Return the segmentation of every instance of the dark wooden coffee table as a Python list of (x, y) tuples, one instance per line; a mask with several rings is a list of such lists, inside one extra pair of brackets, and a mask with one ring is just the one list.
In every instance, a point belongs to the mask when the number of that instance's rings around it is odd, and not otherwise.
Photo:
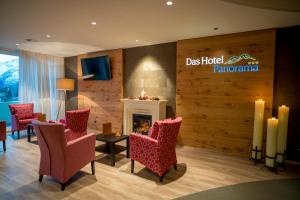
[[(108, 136), (103, 134), (99, 134), (97, 135), (96, 136), (96, 140), (101, 141), (106, 143), (104, 145), (96, 146), (96, 151), (109, 154), (111, 159), (111, 166), (115, 166), (115, 155), (121, 152), (126, 150), (126, 157), (129, 158), (129, 147), (130, 149), (129, 142), (129, 137), (128, 135), (114, 136)], [(119, 142), (123, 140), (126, 140), (126, 148), (125, 146), (117, 145), (118, 141)]]

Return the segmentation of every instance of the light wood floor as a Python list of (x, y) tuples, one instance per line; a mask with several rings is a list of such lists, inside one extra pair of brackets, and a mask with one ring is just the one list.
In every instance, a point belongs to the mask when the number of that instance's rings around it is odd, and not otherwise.
[[(277, 175), (265, 168), (261, 169), (262, 165), (254, 166), (247, 158), (231, 156), (203, 149), (199, 149), (188, 147), (177, 147), (178, 165), (178, 170), (171, 169), (167, 174), (163, 183), (160, 183), (158, 177), (146, 169), (141, 164), (136, 163), (135, 174), (130, 174), (130, 160), (122, 154), (118, 156), (118, 160), (115, 167), (109, 166), (109, 158), (104, 155), (98, 156), (99, 160), (95, 163), (96, 169), (96, 176), (91, 175), (90, 164), (84, 168), (73, 178), (71, 183), (67, 186), (65, 191), (61, 193), (59, 183), (50, 177), (44, 177), (43, 182), (38, 183), (39, 149), (38, 145), (34, 144), (28, 143), (24, 131), (23, 136), (20, 140), (12, 139), (11, 134), (8, 135), (7, 146), (7, 150), (4, 154), (1, 143), (0, 148), (0, 199), (90, 199), (171, 199), (193, 193), (209, 189), (238, 183), (262, 180), (289, 178), (300, 177), (299, 173), (293, 170), (289, 170), (281, 172)], [(37, 140), (34, 136), (32, 141)]]

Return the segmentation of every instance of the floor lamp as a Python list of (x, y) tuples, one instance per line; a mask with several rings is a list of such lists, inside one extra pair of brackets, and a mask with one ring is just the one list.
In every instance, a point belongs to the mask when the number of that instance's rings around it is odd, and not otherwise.
[[(66, 92), (69, 91), (74, 91), (74, 81), (73, 79), (59, 78), (61, 79), (57, 79), (56, 85), (56, 89), (59, 90), (63, 91), (64, 93), (64, 98), (66, 101)], [(56, 122), (58, 119), (58, 117), (61, 109), (62, 103), (62, 102), (61, 100), (59, 107), (59, 109), (57, 113)]]

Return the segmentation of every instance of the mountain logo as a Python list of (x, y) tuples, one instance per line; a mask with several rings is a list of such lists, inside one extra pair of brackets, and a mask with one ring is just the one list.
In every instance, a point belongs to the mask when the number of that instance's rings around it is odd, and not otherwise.
[[(213, 65), (213, 69), (214, 73), (239, 72), (258, 72), (259, 70), (259, 61), (255, 60), (257, 59), (253, 57), (248, 54), (244, 53), (238, 56), (233, 56), (231, 57), (221, 65), (215, 64)], [(249, 60), (247, 64), (237, 64), (237, 63), (242, 60)]]
[(258, 61), (253, 57), (248, 54), (244, 53), (244, 54), (239, 55), (241, 56), (233, 56), (231, 57), (226, 61), (223, 63), (227, 65), (236, 63), (242, 60), (252, 60), (252, 62), (248, 62), (248, 64), (258, 64)]

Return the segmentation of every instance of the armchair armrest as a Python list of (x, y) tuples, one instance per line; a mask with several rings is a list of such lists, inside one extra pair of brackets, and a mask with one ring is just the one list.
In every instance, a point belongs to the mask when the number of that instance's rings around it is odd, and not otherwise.
[(137, 133), (131, 133), (130, 136), (130, 144), (135, 143), (141, 142), (142, 143), (149, 143), (151, 145), (158, 145), (158, 141), (157, 140), (145, 135), (135, 134)]
[(89, 134), (73, 140), (67, 143), (66, 148), (66, 160), (68, 164), (75, 163), (85, 163), (85, 164), (93, 160), (95, 160), (95, 151), (96, 135), (93, 133), (89, 133)]
[[(95, 150), (96, 136), (96, 134), (94, 133), (90, 133), (86, 135), (79, 138), (73, 140), (67, 143), (67, 149), (74, 150), (78, 149), (76, 148), (79, 147), (85, 149), (90, 149), (88, 148)], [(68, 128), (66, 131), (70, 131)], [(82, 150), (79, 151), (82, 152)]]
[(17, 114), (13, 114), (15, 115), (11, 115), (12, 119), (16, 120), (16, 121), (20, 120), (20, 116)]
[(70, 134), (74, 133), (73, 132), (72, 130), (65, 127), (66, 129), (64, 131), (65, 135)]
[(17, 130), (19, 126), (19, 118), (17, 114), (13, 114), (15, 115), (11, 115), (12, 130)]
[(68, 128), (68, 126), (67, 128), (65, 124), (61, 124), (64, 126), (65, 130), (64, 133), (65, 131), (65, 135), (67, 142), (68, 142), (81, 137), (86, 135), (87, 133), (87, 131), (81, 132), (75, 132)]
[(155, 156), (158, 160), (159, 156), (159, 148), (158, 141), (150, 137), (144, 135), (134, 134), (136, 133), (131, 133), (130, 136), (130, 157), (131, 159), (141, 161), (143, 157), (151, 157)]

